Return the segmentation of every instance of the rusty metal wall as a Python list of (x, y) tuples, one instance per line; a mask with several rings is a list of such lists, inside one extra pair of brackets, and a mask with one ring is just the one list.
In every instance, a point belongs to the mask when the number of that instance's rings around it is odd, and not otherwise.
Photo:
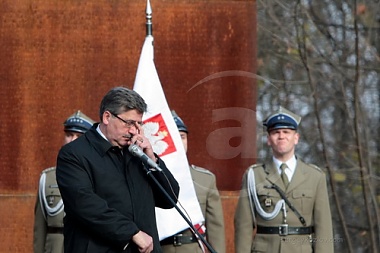
[[(42, 170), (55, 164), (56, 155), (62, 143), (63, 135), (62, 124), (66, 117), (79, 109), (94, 119), (98, 119), (98, 108), (101, 98), (109, 88), (121, 85), (132, 88), (141, 48), (145, 35), (145, 0), (91, 0), (87, 1), (71, 0), (62, 1), (48, 0), (3, 0), (0, 5), (0, 107), (2, 113), (0, 135), (0, 252), (32, 252), (33, 212), (39, 175)], [(242, 174), (247, 166), (255, 161), (255, 119), (256, 83), (252, 75), (256, 68), (256, 18), (255, 1), (179, 1), (151, 0), (153, 11), (153, 34), (155, 38), (155, 62), (169, 104), (184, 120), (190, 129), (189, 152), (189, 161), (209, 169), (217, 175), (219, 188), (222, 192), (223, 204), (226, 213), (228, 252), (233, 252), (233, 235), (232, 218)]]
[[(166, 21), (156, 26), (155, 38), (156, 64), (169, 104), (180, 116), (189, 127), (189, 149), (188, 153), (190, 162), (211, 170), (217, 175), (219, 188), (223, 190), (236, 190), (240, 187), (241, 175), (246, 168), (254, 162), (255, 150), (255, 122), (256, 83), (251, 73), (255, 73), (256, 24), (254, 3), (250, 1), (196, 1), (189, 3), (183, 1), (177, 5), (164, 5), (155, 9), (157, 14), (153, 16)], [(159, 42), (165, 38), (165, 43)]]

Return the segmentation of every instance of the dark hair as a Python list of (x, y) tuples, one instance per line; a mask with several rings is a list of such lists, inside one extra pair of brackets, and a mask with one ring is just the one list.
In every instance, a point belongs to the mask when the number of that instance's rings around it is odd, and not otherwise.
[(106, 110), (114, 114), (119, 114), (131, 110), (136, 110), (142, 114), (147, 111), (147, 105), (142, 97), (136, 92), (127, 88), (123, 87), (114, 87), (104, 96), (101, 102), (99, 111), (100, 121), (102, 121), (103, 114)]

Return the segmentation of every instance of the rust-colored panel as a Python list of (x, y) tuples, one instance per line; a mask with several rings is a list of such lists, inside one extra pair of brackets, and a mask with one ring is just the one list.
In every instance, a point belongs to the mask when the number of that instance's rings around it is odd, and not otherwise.
[[(145, 0), (91, 0), (87, 1), (69, 0), (65, 1), (47, 0), (3, 0), (0, 5), (0, 90), (2, 118), (0, 133), (0, 219), (2, 226), (0, 233), (0, 253), (32, 252), (33, 208), (40, 170), (54, 165), (63, 137), (62, 124), (66, 117), (79, 109), (94, 119), (98, 121), (98, 109), (101, 98), (109, 88), (120, 85), (132, 87), (139, 57), (145, 34)], [(153, 11), (153, 34), (155, 38), (155, 62), (169, 105), (178, 112), (190, 129), (189, 152), (190, 162), (209, 169), (216, 174), (220, 191), (239, 190), (242, 174), (247, 166), (255, 161), (255, 119), (256, 83), (253, 75), (256, 69), (256, 20), (255, 1), (179, 1), (151, 0)], [(230, 216), (233, 212), (235, 204), (224, 200), (223, 207)], [(229, 245), (231, 241), (231, 226), (227, 234)]]
[[(0, 7), (1, 24), (0, 29), (0, 55), (2, 62), (0, 67), (1, 103), (2, 111), (5, 115), (0, 132), (2, 176), (0, 180), (1, 191), (26, 191), (35, 190), (39, 174), (42, 169), (54, 165), (57, 152), (61, 146), (63, 137), (62, 124), (66, 117), (79, 109), (96, 120), (101, 97), (110, 87), (121, 85), (132, 87), (141, 47), (144, 39), (145, 5), (142, 1), (113, 1), (10, 1), (3, 1)], [(138, 17), (132, 14), (137, 12), (142, 14)]]
[[(139, 5), (133, 2), (81, 2), (75, 1), (53, 2), (39, 0), (34, 2), (10, 1), (3, 3), (2, 14), (3, 24), (0, 28), (2, 50), (0, 56), (5, 64), (0, 67), (3, 102), (0, 107), (10, 115), (4, 119), (1, 132), (3, 179), (0, 186), (5, 190), (9, 189), (28, 190), (38, 177), (36, 171), (55, 163), (54, 157), (61, 144), (61, 123), (67, 115), (79, 109), (97, 120), (97, 107), (102, 96), (110, 87), (123, 84), (131, 88), (144, 33), (145, 14), (138, 16), (132, 14), (145, 9), (144, 3)], [(255, 147), (255, 79), (251, 77), (255, 71), (255, 17), (254, 1), (203, 1), (170, 3), (163, 1), (155, 3), (154, 20), (156, 63), (170, 106), (178, 111), (190, 128), (191, 133), (189, 157), (190, 161), (210, 169), (218, 176), (218, 185), (223, 190), (236, 190), (240, 184), (239, 179), (244, 169), (254, 161)]]
[(226, 251), (227, 253), (231, 253), (235, 252), (234, 247), (234, 217), (239, 195), (239, 191), (221, 191), (220, 194), (221, 197), (224, 214), (226, 241)]
[(152, 16), (160, 20), (154, 30), (155, 40), (156, 64), (170, 107), (176, 111), (189, 127), (189, 158), (190, 162), (211, 170), (216, 174), (219, 190), (236, 190), (240, 188), (242, 174), (249, 165), (255, 162), (256, 146), (256, 115), (255, 111), (256, 95), (256, 82), (254, 75), (256, 68), (256, 20), (255, 1), (181, 1), (177, 4), (164, 2), (155, 8), (156, 13)]
[(32, 217), (34, 210), (35, 196), (25, 194), (25, 195), (2, 195), (0, 197), (0, 246), (0, 253), (8, 253), (12, 252), (17, 253), (28, 253), (33, 252), (32, 248), (33, 234), (33, 222)]

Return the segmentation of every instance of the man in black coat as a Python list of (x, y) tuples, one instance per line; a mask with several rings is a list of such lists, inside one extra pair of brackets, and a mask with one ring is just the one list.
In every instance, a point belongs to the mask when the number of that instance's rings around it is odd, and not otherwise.
[(144, 135), (141, 121), (143, 114), (147, 110), (147, 106), (141, 96), (132, 90), (122, 87), (117, 87), (110, 90), (104, 97), (100, 106), (100, 123), (95, 125), (84, 135), (76, 140), (62, 147), (57, 158), (57, 180), (62, 196), (65, 207), (64, 232), (64, 247), (65, 253), (115, 253), (119, 252), (136, 253), (162, 252), (160, 247), (155, 217), (155, 207), (166, 208), (172, 208), (173, 204), (162, 193), (148, 175), (140, 159), (134, 156), (128, 151), (128, 147), (133, 144), (138, 145), (147, 156), (158, 164), (162, 172), (150, 169), (150, 173), (159, 181), (173, 199), (177, 199), (179, 191), (178, 184), (163, 162), (153, 151), (152, 146)]

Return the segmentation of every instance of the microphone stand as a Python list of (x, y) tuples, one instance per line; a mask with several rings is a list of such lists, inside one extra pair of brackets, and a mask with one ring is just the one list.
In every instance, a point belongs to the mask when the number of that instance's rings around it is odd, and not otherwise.
[[(145, 165), (143, 166), (146, 171), (148, 176), (152, 179), (159, 188), (161, 191), (170, 202), (175, 208), (178, 212), (183, 218), (190, 227), (193, 232), (198, 236), (208, 249), (210, 252), (211, 253), (217, 253), (212, 247), (204, 238), (199, 232), (193, 225), (190, 221), (179, 208), (172, 198), (158, 181), (152, 173), (152, 170), (148, 169)], [(164, 173), (163, 171), (160, 173)]]

